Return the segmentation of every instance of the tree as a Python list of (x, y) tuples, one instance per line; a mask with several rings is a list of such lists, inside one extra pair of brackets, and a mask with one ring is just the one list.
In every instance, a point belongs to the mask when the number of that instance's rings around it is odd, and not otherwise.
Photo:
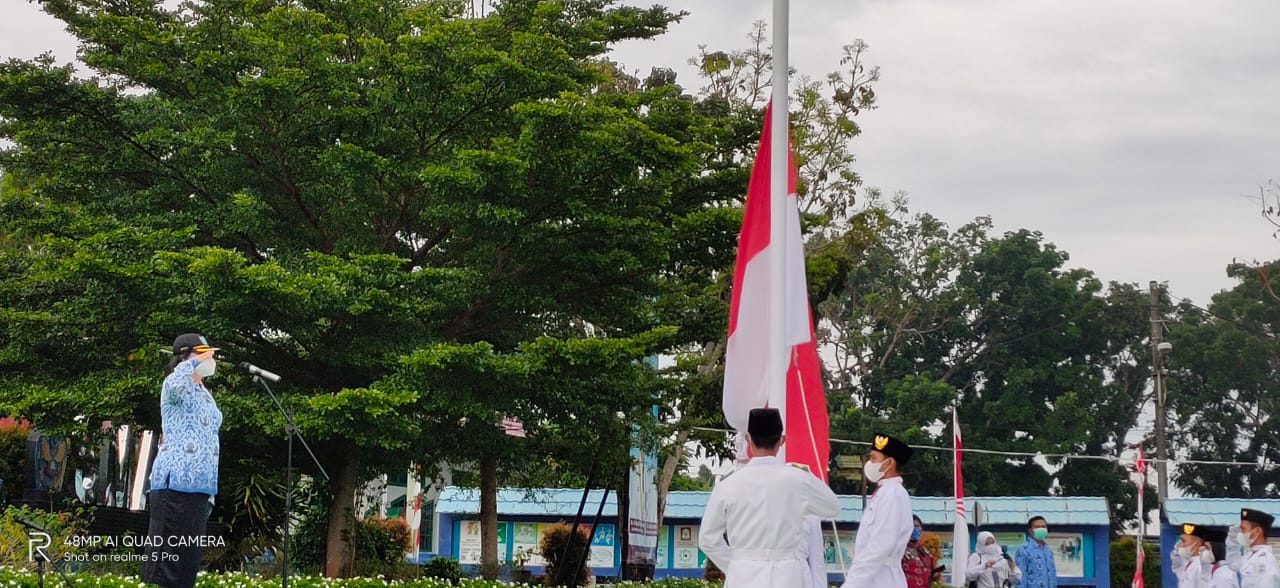
[[(929, 215), (910, 215), (901, 199), (894, 199), (878, 218), (874, 242), (851, 241), (843, 284), (821, 306), (825, 339), (836, 358), (832, 389), (832, 435), (861, 440), (883, 429), (920, 444), (950, 445), (950, 411), (957, 405), (967, 446), (992, 450), (1052, 454), (1085, 453), (1117, 457), (1125, 450), (1124, 435), (1133, 428), (1145, 397), (1148, 374), (1144, 343), (1148, 327), (1144, 294), (1131, 285), (1111, 284), (1107, 290), (1086, 270), (1064, 268), (1068, 256), (1029, 230), (1011, 232), (997, 238), (989, 235), (990, 220), (982, 218), (953, 231)], [(1113, 496), (1119, 521), (1134, 517), (1126, 476), (1115, 462), (1050, 461), (1048, 469), (1031, 458), (972, 454), (965, 459), (966, 491), (973, 495), (1044, 494), (1056, 486), (1061, 493)], [(950, 456), (926, 452), (913, 462), (906, 475), (916, 494), (946, 495), (951, 493)], [(837, 482), (838, 490), (853, 491), (845, 482)]]
[[(1270, 279), (1280, 268), (1280, 262), (1273, 261), (1258, 268), (1236, 262), (1227, 267), (1228, 274), (1240, 282), (1232, 289), (1215, 294), (1206, 310), (1185, 302), (1179, 307), (1177, 319), (1170, 324), (1169, 338), (1174, 350), (1166, 356), (1168, 395), (1168, 405), (1171, 411), (1171, 446), (1177, 448), (1173, 456), (1191, 460), (1266, 464), (1280, 459), (1280, 436), (1275, 415), (1280, 414), (1280, 349), (1275, 337), (1280, 327), (1280, 309), (1269, 293)], [(1209, 497), (1261, 498), (1273, 496), (1280, 488), (1280, 473), (1273, 468), (1240, 465), (1228, 466), (1211, 464), (1183, 463), (1171, 474), (1173, 482), (1188, 493)]]
[[(603, 438), (589, 419), (621, 412), (638, 421), (637, 395), (652, 393), (635, 361), (672, 343), (653, 304), (661, 295), (657, 269), (681, 265), (678, 230), (706, 225), (677, 198), (697, 186), (701, 144), (674, 132), (692, 135), (688, 102), (667, 91), (619, 92), (601, 58), (613, 41), (656, 36), (678, 16), (660, 8), (619, 7), (609, 0), (507, 0), (476, 18), (466, 18), (461, 2), (369, 0), (335, 3), (191, 3), (172, 9), (148, 0), (104, 4), (91, 0), (49, 0), (44, 7), (77, 36), (93, 77), (83, 78), (47, 57), (0, 66), (0, 135), (12, 142), (0, 161), (27, 189), (4, 192), (0, 265), (9, 277), (0, 288), (0, 403), (41, 423), (69, 427), (75, 413), (157, 426), (156, 369), (172, 334), (199, 329), (236, 357), (254, 357), (288, 375), (284, 389), (300, 425), (333, 476), (325, 573), (351, 573), (352, 499), (359, 482), (378, 470), (443, 459), (478, 460), (491, 509), (494, 473), (519, 442), (581, 449), (563, 458), (577, 471), (589, 468), (581, 443)], [(254, 394), (227, 395), (245, 381), (228, 376), (219, 396), (226, 419), (224, 460), (268, 446), (260, 434), (281, 430), (281, 418)], [(530, 440), (499, 437), (493, 423), (508, 413), (527, 422)], [(497, 561), (490, 523), (484, 560)]]

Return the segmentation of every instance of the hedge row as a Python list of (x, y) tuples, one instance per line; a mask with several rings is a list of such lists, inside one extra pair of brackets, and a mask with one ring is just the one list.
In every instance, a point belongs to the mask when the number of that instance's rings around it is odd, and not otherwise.
[[(529, 584), (477, 579), (463, 579), (455, 585), (446, 580), (430, 578), (390, 582), (374, 578), (358, 578), (334, 579), (312, 576), (290, 577), (290, 588), (386, 588), (391, 585), (400, 588), (517, 588), (523, 587), (534, 588)], [(202, 572), (196, 582), (196, 588), (277, 588), (281, 585), (278, 577), (257, 577), (239, 573), (221, 574), (210, 574)], [(67, 575), (76, 588), (153, 588), (136, 577), (105, 574), (71, 573)], [(0, 567), (0, 588), (37, 588), (37, 576), (33, 570), (10, 567)], [(718, 585), (695, 579), (666, 579), (648, 583), (624, 582), (612, 585), (616, 587), (681, 588), (711, 588)], [(57, 573), (47, 572), (45, 578), (45, 587), (67, 588)]]

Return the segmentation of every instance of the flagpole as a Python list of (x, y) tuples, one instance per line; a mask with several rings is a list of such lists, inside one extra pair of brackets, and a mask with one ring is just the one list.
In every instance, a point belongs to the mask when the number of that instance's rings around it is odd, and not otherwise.
[[(770, 235), (769, 242), (770, 290), (769, 405), (780, 410), (786, 423), (786, 379), (789, 362), (789, 351), (786, 341), (786, 292), (785, 283), (787, 276), (785, 258), (786, 246), (786, 210), (790, 173), (789, 160), (788, 52), (789, 0), (773, 0), (772, 99), (770, 157)], [(779, 458), (785, 459), (785, 446), (779, 453)]]

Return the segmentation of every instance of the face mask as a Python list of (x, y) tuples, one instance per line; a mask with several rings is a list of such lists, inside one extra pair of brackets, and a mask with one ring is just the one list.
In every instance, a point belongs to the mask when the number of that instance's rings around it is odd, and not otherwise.
[(1177, 549), (1178, 556), (1182, 558), (1186, 558), (1190, 557), (1191, 553), (1189, 548), (1185, 546), (1179, 546)]
[(1251, 547), (1253, 544), (1252, 533), (1241, 530), (1237, 535), (1237, 542), (1241, 545), (1245, 547)]
[(885, 462), (873, 462), (869, 461), (864, 463), (863, 469), (864, 471), (864, 476), (870, 483), (876, 483), (884, 477), (884, 473), (881, 469)]
[(1039, 541), (1044, 541), (1048, 534), (1048, 529), (1044, 527), (1033, 529), (1032, 535), (1035, 539)]
[(982, 553), (989, 556), (994, 557), (1001, 556), (1002, 551), (998, 545), (993, 543), (982, 546)]
[(922, 531), (919, 527), (914, 527), (909, 538), (913, 541), (917, 541), (921, 538)]
[(1209, 564), (1215, 563), (1215, 557), (1211, 549), (1206, 549), (1201, 552), (1200, 557), (1203, 562)]
[(211, 358), (200, 362), (193, 371), (203, 379), (213, 376), (216, 370), (216, 361)]

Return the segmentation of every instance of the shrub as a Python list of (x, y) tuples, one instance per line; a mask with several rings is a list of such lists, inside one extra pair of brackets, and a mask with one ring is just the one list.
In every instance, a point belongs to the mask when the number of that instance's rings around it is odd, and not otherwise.
[(66, 513), (48, 513), (27, 507), (8, 506), (0, 518), (0, 562), (28, 569), (35, 569), (28, 556), (29, 538), (25, 527), (16, 521), (19, 517), (36, 524), (47, 530), (50, 537), (50, 546), (44, 550), (55, 563), (67, 554), (88, 551), (75, 545), (77, 539), (84, 536), (84, 530), (87, 526), (83, 517)]
[(6, 417), (0, 419), (0, 478), (3, 482), (0, 494), (0, 504), (16, 503), (21, 497), (23, 486), (26, 482), (25, 469), (27, 462), (25, 452), (27, 438), (30, 431), (29, 424), (24, 421)]
[(378, 575), (390, 578), (404, 578), (416, 575), (416, 567), (405, 563), (405, 552), (411, 545), (409, 528), (402, 519), (396, 518), (371, 517), (356, 522), (355, 570), (358, 575)]
[(456, 560), (446, 557), (435, 557), (422, 566), (422, 576), (428, 578), (435, 578), (449, 581), (451, 585), (455, 585), (466, 576), (461, 566)]
[[(540, 544), (543, 556), (547, 563), (545, 569), (548, 584), (564, 586), (584, 586), (590, 573), (586, 565), (589, 546), (589, 540), (586, 532), (582, 528), (575, 529), (562, 521), (549, 527)], [(567, 572), (568, 568), (581, 561), (575, 573)], [(555, 578), (562, 578), (562, 583), (553, 582)]]
[[(1110, 569), (1111, 585), (1116, 586), (1127, 586), (1132, 582), (1136, 563), (1136, 547), (1134, 537), (1125, 537), (1110, 544)], [(1159, 586), (1161, 557), (1159, 546), (1144, 542), (1144, 557), (1143, 576), (1144, 584), (1148, 586)]]

